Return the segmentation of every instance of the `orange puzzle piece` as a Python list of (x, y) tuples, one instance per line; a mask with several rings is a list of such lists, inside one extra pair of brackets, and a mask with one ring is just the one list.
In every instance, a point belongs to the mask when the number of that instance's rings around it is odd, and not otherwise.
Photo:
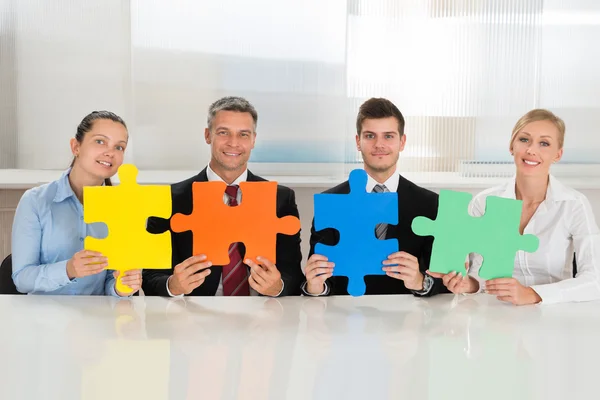
[(277, 182), (241, 182), (240, 187), (242, 194), (241, 204), (232, 208), (223, 202), (223, 198), (227, 184), (223, 182), (194, 182), (192, 186), (193, 200), (193, 207), (192, 214), (188, 215), (177, 213), (171, 219), (171, 228), (173, 232), (193, 231), (193, 255), (205, 254), (214, 265), (227, 265), (229, 261), (229, 247), (232, 243), (243, 242), (246, 248), (245, 257), (254, 260), (259, 256), (265, 257), (275, 263), (276, 257), (276, 237), (278, 232), (290, 235), (296, 234), (300, 229), (300, 220), (294, 216), (276, 217)]

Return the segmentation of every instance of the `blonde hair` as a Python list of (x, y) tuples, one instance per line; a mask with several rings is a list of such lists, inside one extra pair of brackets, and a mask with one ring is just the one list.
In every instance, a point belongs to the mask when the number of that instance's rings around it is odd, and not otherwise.
[(563, 148), (565, 132), (566, 127), (564, 121), (549, 110), (543, 109), (535, 109), (528, 112), (518, 120), (513, 129), (510, 144), (510, 149), (512, 150), (513, 143), (516, 136), (523, 128), (525, 126), (530, 123), (540, 121), (549, 121), (554, 124), (558, 131), (559, 149)]

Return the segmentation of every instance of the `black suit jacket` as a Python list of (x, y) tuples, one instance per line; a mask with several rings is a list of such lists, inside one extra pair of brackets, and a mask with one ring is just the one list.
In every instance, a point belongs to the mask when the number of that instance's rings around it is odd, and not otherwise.
[[(280, 296), (289, 295), (297, 295), (301, 293), (300, 286), (304, 279), (301, 268), (300, 232), (294, 235), (277, 234), (276, 257), (275, 263), (284, 282), (284, 289)], [(172, 185), (172, 213), (191, 214), (193, 206), (192, 201), (192, 183), (208, 181), (206, 168), (196, 176), (182, 182)], [(146, 295), (169, 296), (166, 288), (167, 280), (174, 270), (144, 270), (142, 287)], [(192, 248), (192, 231), (175, 233), (171, 230), (172, 242), (172, 266), (174, 267), (193, 255)], [(278, 184), (277, 193), (277, 217), (283, 217), (289, 215), (299, 217), (294, 190)], [(190, 293), (191, 296), (214, 296), (221, 280), (222, 266), (213, 266), (203, 284)], [(169, 220), (154, 217), (149, 219), (147, 230), (151, 233), (160, 233), (171, 229)], [(266, 180), (248, 171), (247, 182), (266, 181)], [(246, 254), (243, 244), (241, 248), (242, 258)]]
[[(413, 233), (411, 227), (412, 220), (418, 216), (425, 216), (433, 220), (437, 217), (438, 197), (436, 193), (420, 187), (400, 176), (398, 188), (399, 221), (398, 225), (388, 225), (386, 239), (398, 239), (400, 251), (404, 251), (418, 258), (420, 271), (424, 274), (429, 266), (433, 241), (433, 236), (418, 236)], [(383, 275), (365, 276), (366, 290), (365, 294), (412, 294), (410, 290), (405, 287), (403, 281)], [(339, 234), (337, 230), (329, 228), (316, 232), (312, 221), (309, 258), (314, 253), (315, 245), (321, 243), (328, 245), (335, 245), (339, 240)], [(348, 277), (334, 276), (325, 281), (330, 288), (330, 295), (347, 295)], [(350, 190), (349, 182), (347, 181), (323, 193), (348, 194)], [(447, 290), (440, 279), (434, 279), (434, 284), (427, 297)]]

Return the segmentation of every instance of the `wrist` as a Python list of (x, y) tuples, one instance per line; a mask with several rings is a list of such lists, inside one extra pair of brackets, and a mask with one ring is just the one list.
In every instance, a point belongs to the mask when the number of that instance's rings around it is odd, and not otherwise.
[(173, 275), (172, 275), (168, 278), (167, 282), (167, 286), (168, 290), (172, 296), (178, 296), (184, 293), (183, 292), (183, 291), (178, 288), (173, 282)]
[(280, 278), (271, 288), (270, 292), (268, 295), (268, 296), (273, 297), (277, 297), (281, 292), (283, 288), (283, 282)]
[(306, 290), (309, 294), (314, 295), (319, 295), (323, 293), (325, 289), (325, 285), (322, 283), (311, 284), (309, 281), (306, 286)]
[(71, 261), (68, 261), (66, 265), (66, 273), (69, 280), (73, 280), (75, 277), (75, 275), (73, 271), (72, 270), (72, 266)]
[(533, 288), (529, 287), (527, 289), (529, 290), (531, 299), (531, 304), (536, 304), (541, 302), (542, 300), (540, 296), (538, 294)]
[(407, 289), (416, 291), (420, 291), (424, 290), (424, 275), (419, 272), (418, 271), (417, 277), (413, 284), (411, 284), (409, 288), (407, 285)]

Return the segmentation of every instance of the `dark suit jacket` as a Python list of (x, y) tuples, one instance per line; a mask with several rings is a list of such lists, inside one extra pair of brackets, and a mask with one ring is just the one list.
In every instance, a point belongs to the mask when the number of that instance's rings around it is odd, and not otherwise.
[[(277, 238), (275, 263), (284, 282), (284, 289), (280, 296), (289, 295), (297, 295), (301, 293), (300, 286), (304, 279), (301, 266), (300, 231), (294, 236), (278, 234)], [(172, 185), (172, 213), (192, 214), (192, 183), (197, 182), (203, 182), (208, 181), (206, 168), (196, 176), (182, 182)], [(143, 287), (145, 295), (169, 296), (166, 288), (167, 280), (174, 270), (143, 270)], [(172, 242), (172, 266), (174, 267), (193, 255), (192, 250), (192, 231), (175, 233), (171, 230)], [(299, 217), (294, 191), (284, 186), (279, 185), (277, 189), (277, 217), (283, 217), (289, 215)], [(210, 273), (203, 284), (189, 294), (193, 296), (214, 296), (221, 280), (222, 266), (213, 266)], [(170, 230), (169, 220), (158, 218), (149, 218), (147, 230), (151, 233), (159, 233)], [(266, 180), (249, 172), (247, 181), (264, 181)], [(243, 244), (241, 248), (242, 258), (246, 254)]]
[[(404, 251), (418, 258), (420, 270), (423, 274), (428, 269), (432, 250), (433, 236), (418, 236), (413, 233), (411, 227), (412, 220), (418, 216), (425, 216), (433, 220), (437, 217), (438, 197), (436, 193), (420, 187), (400, 176), (398, 185), (399, 223), (388, 227), (386, 239), (398, 239), (400, 251)], [(412, 292), (405, 287), (403, 281), (383, 275), (365, 276), (366, 294), (411, 294)], [(329, 228), (317, 232), (314, 228), (314, 219), (311, 230), (309, 258), (314, 253), (315, 245), (321, 243), (328, 245), (335, 245), (339, 240), (339, 234), (337, 230)], [(330, 295), (347, 295), (348, 277), (334, 276), (325, 281), (330, 288)], [(324, 193), (345, 194), (350, 192), (349, 182), (347, 181), (339, 185), (324, 192)], [(434, 279), (434, 284), (427, 297), (447, 290), (440, 279)]]

